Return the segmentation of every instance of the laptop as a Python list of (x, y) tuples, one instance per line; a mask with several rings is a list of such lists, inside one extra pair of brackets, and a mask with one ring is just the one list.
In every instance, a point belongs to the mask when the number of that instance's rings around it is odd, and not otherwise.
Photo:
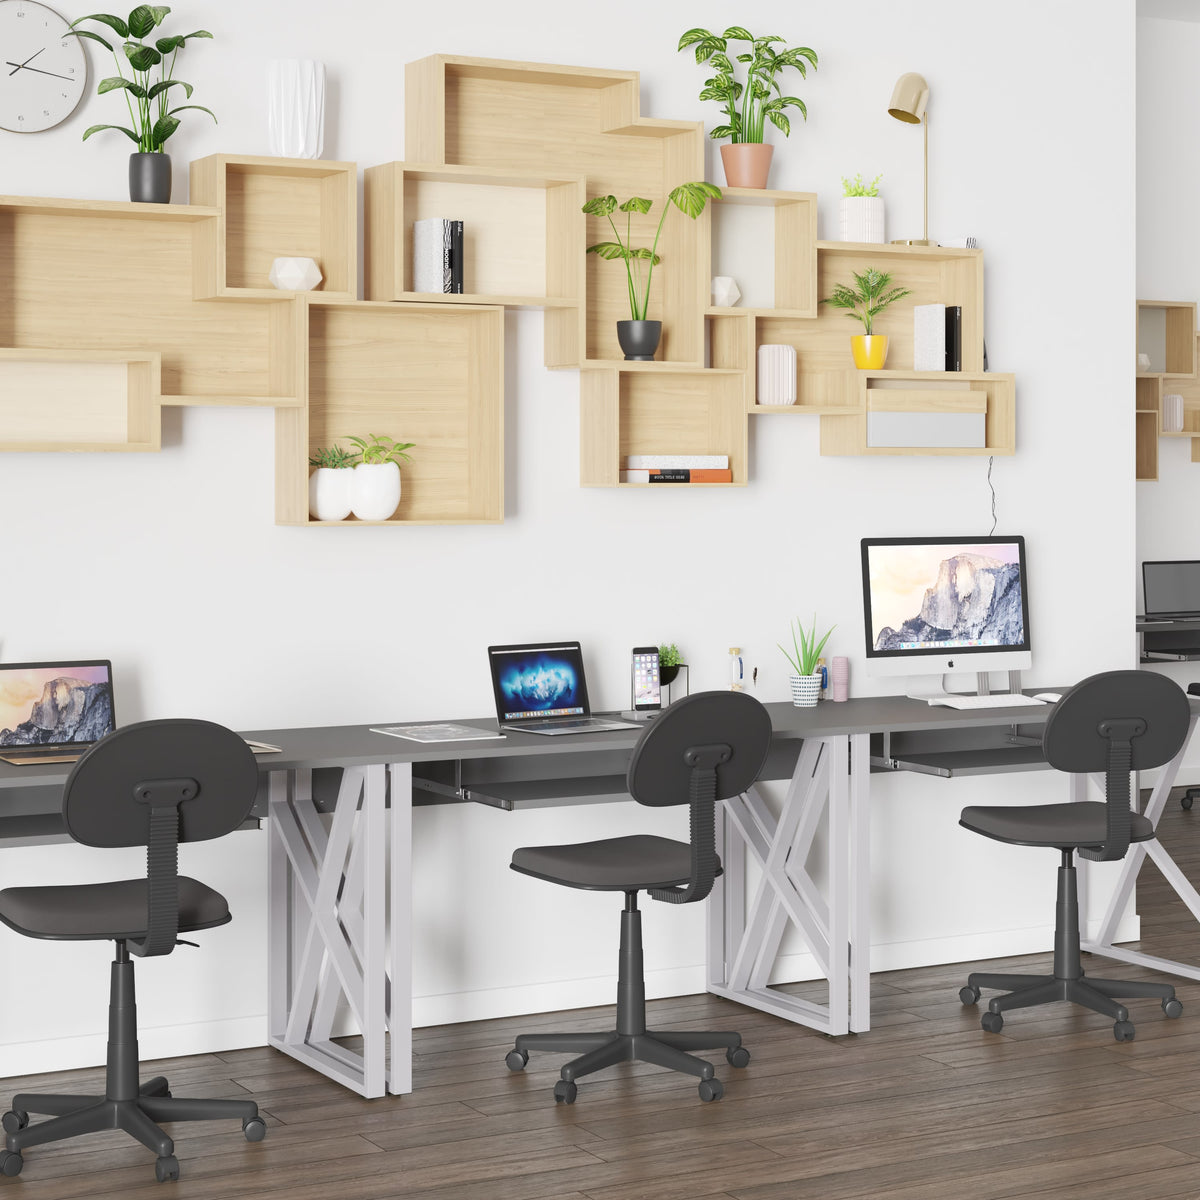
[(90, 746), (115, 729), (111, 663), (107, 659), (86, 661), (0, 664), (0, 760), (15, 765), (76, 762)]
[(1200, 560), (1172, 560), (1168, 561), (1147, 561), (1142, 564), (1143, 580), (1144, 614), (1147, 618), (1200, 618)]
[(578, 640), (524, 645), (490, 646), (488, 652), (498, 723), (501, 729), (554, 736), (613, 730), (632, 730), (640, 727), (627, 722), (591, 717), (581, 650)]

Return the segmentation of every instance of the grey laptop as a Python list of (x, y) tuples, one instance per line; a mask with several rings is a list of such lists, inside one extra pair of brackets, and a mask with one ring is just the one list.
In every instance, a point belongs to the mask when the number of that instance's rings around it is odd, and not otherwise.
[(0, 759), (14, 765), (75, 762), (89, 747), (115, 729), (111, 663), (105, 659), (89, 661), (0, 664)]
[(1144, 613), (1147, 618), (1200, 618), (1200, 560), (1172, 560), (1168, 561), (1146, 561), (1142, 563), (1143, 577)]
[(488, 647), (488, 654), (498, 722), (501, 729), (554, 736), (613, 730), (631, 730), (640, 728), (630, 723), (591, 716), (580, 644), (574, 641)]

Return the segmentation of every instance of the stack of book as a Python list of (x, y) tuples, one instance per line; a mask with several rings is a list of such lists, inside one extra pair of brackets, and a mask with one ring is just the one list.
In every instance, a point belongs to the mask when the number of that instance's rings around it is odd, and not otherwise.
[(434, 218), (413, 221), (413, 292), (425, 293), (462, 294), (464, 271), (464, 229), (462, 220)]
[(727, 455), (680, 455), (646, 454), (628, 456), (618, 478), (621, 483), (731, 483), (733, 478)]

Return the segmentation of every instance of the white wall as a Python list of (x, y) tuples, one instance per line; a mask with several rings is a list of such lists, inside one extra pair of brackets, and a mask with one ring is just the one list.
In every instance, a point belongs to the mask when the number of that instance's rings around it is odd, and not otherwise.
[[(122, 720), (190, 713), (245, 728), (482, 715), (490, 709), (484, 650), (489, 642), (576, 635), (584, 642), (597, 707), (624, 703), (630, 646), (676, 640), (692, 665), (692, 689), (724, 685), (728, 645), (743, 646), (764, 701), (786, 698), (785, 663), (774, 648), (795, 613), (838, 624), (829, 652), (850, 654), (853, 695), (888, 690), (863, 678), (858, 538), (865, 535), (986, 533), (991, 525), (986, 459), (821, 459), (816, 420), (766, 416), (753, 421), (750, 488), (727, 491), (582, 490), (577, 483), (577, 375), (542, 369), (540, 315), (508, 316), (507, 511), (503, 527), (292, 529), (272, 525), (272, 416), (265, 411), (206, 409), (167, 412), (163, 453), (144, 457), (9, 455), (0, 464), (0, 509), (5, 531), (0, 650), (9, 660), (107, 655), (115, 659)], [(853, 7), (746, 0), (736, 19), (818, 49), (822, 66), (800, 89), (811, 115), (777, 151), (773, 185), (820, 193), (822, 236), (834, 236), (840, 175), (882, 173), (890, 235), (916, 234), (921, 222), (921, 134), (884, 111), (896, 76), (917, 69), (931, 82), (930, 219), (932, 236), (975, 235), (986, 251), (989, 361), (1018, 377), (1018, 455), (995, 462), (999, 530), (1028, 536), (1036, 683), (1052, 685), (1131, 662), (1133, 507), (1129, 296), (1133, 293), (1133, 79), (1113, 67), (1113, 50), (1134, 36), (1133, 0), (977, 5), (931, 0), (919, 6), (867, 0)], [(402, 64), (437, 51), (641, 70), (646, 115), (716, 121), (696, 97), (705, 73), (673, 48), (685, 27), (729, 21), (728, 6), (649, 5), (616, 0), (588, 14), (553, 3), (395, 5), (377, 0), (194, 2), (176, 6), (180, 26), (210, 28), (217, 41), (190, 46), (179, 70), (222, 121), (217, 129), (196, 113), (172, 143), (178, 200), (184, 199), (187, 160), (214, 152), (265, 152), (265, 55), (323, 57), (333, 82), (325, 154), (367, 165), (403, 156)], [(505, 868), (510, 847), (639, 827), (674, 828), (678, 818), (608, 807), (517, 815), (465, 808), (422, 810), (415, 821), (416, 1013), (423, 1022), (611, 1000), (617, 926), (614, 904), (515, 877)], [(948, 783), (913, 777), (876, 781), (876, 963), (890, 967), (1048, 946), (1054, 877), (1045, 856), (992, 847), (956, 827), (957, 808), (1014, 794), (1006, 777)], [(264, 835), (246, 834), (214, 853), (189, 846), (184, 865), (232, 895), (235, 923), (142, 972), (144, 1052), (173, 1053), (263, 1039)], [(13, 969), (0, 984), (0, 1074), (98, 1058), (104, 1024), (105, 949), (30, 944), (0, 930)], [(117, 119), (118, 101), (94, 96), (65, 127), (36, 137), (0, 136), (0, 192), (124, 198), (127, 144), (117, 135), (78, 142), (87, 124)], [(703, 913), (651, 906), (646, 925), (652, 992), (701, 988)], [(0, 853), (5, 883), (122, 873), (135, 865), (66, 846)], [(1020, 777), (1022, 798), (1062, 796), (1055, 779)], [(1097, 188), (1104, 202), (1080, 204), (1077, 180)], [(237, 989), (217, 980), (234, 967)]]
[[(1157, 18), (1145, 14), (1159, 11), (1160, 5), (1141, 5), (1137, 22), (1137, 298), (1160, 300), (1200, 300), (1200, 223), (1196, 218), (1195, 196), (1200, 184), (1200, 85), (1195, 76), (1195, 63), (1200, 52), (1200, 13), (1193, 12), (1190, 20)], [(1140, 609), (1142, 560), (1200, 558), (1200, 529), (1190, 516), (1200, 494), (1200, 464), (1192, 464), (1190, 438), (1159, 438), (1158, 481), (1137, 483), (1137, 537), (1136, 578)], [(1156, 667), (1185, 686), (1198, 678), (1193, 663)], [(1190, 750), (1180, 782), (1193, 782), (1200, 760), (1200, 748)]]

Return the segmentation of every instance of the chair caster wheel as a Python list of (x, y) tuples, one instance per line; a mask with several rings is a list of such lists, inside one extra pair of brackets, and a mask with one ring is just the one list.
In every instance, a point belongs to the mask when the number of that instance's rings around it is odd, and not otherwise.
[(1162, 1000), (1162, 1008), (1167, 1018), (1174, 1019), (1179, 1018), (1182, 1014), (1183, 1009), (1182, 1002), (1175, 998), (1170, 998)]
[(6, 1113), (0, 1122), (5, 1133), (16, 1133), (26, 1128), (29, 1122), (28, 1112), (14, 1110)]
[(177, 1158), (173, 1155), (167, 1155), (156, 1158), (155, 1172), (158, 1182), (177, 1181), (180, 1175), (180, 1166)]
[(972, 1006), (976, 1004), (980, 998), (980, 992), (977, 988), (967, 985), (960, 989), (959, 996), (960, 1002), (965, 1006)]
[(1194, 789), (1190, 789), (1180, 800), (1180, 808), (1187, 811), (1192, 809), (1195, 796)]
[(242, 1127), (246, 1142), (260, 1142), (266, 1137), (267, 1127), (263, 1118), (256, 1116), (243, 1120)]
[(702, 1080), (699, 1084), (698, 1088), (700, 1099), (704, 1102), (710, 1102), (721, 1099), (725, 1091), (720, 1079), (714, 1078), (707, 1080)]
[(736, 1068), (744, 1068), (749, 1065), (751, 1058), (750, 1052), (744, 1046), (740, 1046), (726, 1050), (727, 1063)]
[(982, 1016), (981, 1021), (981, 1027), (986, 1031), (990, 1033), (998, 1033), (1003, 1029), (1004, 1019), (1002, 1014), (989, 1011)]
[(14, 1177), (20, 1174), (23, 1166), (23, 1158), (19, 1152), (5, 1150), (0, 1153), (0, 1171), (6, 1177)]
[(507, 1068), (513, 1072), (519, 1072), (523, 1070), (527, 1064), (529, 1056), (527, 1051), (514, 1049), (507, 1054), (505, 1061)]
[(1119, 1042), (1128, 1042), (1134, 1040), (1135, 1034), (1135, 1027), (1130, 1021), (1117, 1021), (1113, 1027), (1115, 1040)]
[(555, 1084), (554, 1095), (556, 1103), (574, 1104), (577, 1096), (577, 1085), (572, 1081), (560, 1080)]

